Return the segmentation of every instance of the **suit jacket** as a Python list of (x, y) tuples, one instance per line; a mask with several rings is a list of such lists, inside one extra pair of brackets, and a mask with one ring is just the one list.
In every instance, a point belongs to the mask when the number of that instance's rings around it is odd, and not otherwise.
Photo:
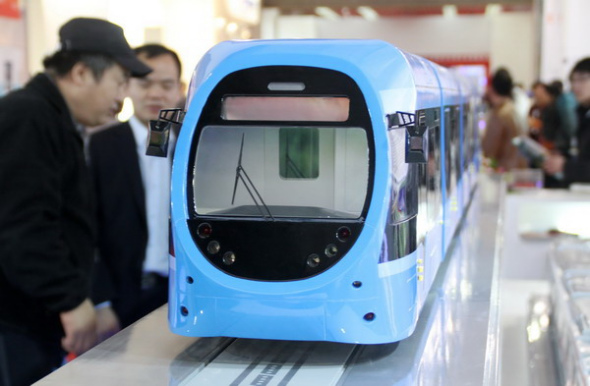
[(93, 287), (93, 299), (95, 303), (110, 299), (123, 327), (135, 321), (136, 310), (141, 292), (141, 284), (142, 270), (148, 238), (148, 231), (145, 204), (145, 196), (135, 139), (129, 123), (124, 122), (93, 134), (90, 138), (88, 150), (91, 173), (95, 189), (97, 207), (98, 245), (98, 254)]
[(91, 187), (83, 152), (83, 141), (75, 126), (65, 101), (56, 86), (46, 74), (38, 74), (25, 87), (0, 99), (0, 328), (8, 328), (28, 333), (56, 336), (63, 333), (59, 319), (59, 313), (73, 309), (82, 303), (89, 295), (94, 243), (94, 229)]

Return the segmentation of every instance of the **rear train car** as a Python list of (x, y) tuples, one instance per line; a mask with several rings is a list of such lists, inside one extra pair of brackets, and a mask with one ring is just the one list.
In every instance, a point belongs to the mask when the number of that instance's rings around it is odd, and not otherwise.
[(211, 49), (198, 64), (189, 89), (186, 112), (174, 154), (172, 178), (169, 321), (171, 330), (180, 335), (323, 341), (370, 344), (400, 341), (413, 332), (422, 306), (473, 190), (473, 171), (477, 154), (475, 126), (471, 113), (477, 100), (466, 81), (444, 68), (378, 40), (279, 40), (275, 41), (224, 42)]

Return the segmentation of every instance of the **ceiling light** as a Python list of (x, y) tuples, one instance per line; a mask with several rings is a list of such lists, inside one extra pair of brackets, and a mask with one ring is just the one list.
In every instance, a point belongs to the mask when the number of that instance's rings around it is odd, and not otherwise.
[(365, 19), (371, 21), (375, 20), (379, 18), (379, 14), (372, 7), (366, 6), (361, 6), (357, 7), (357, 12)]
[(457, 9), (456, 5), (443, 5), (442, 9), (443, 15), (443, 16), (447, 18), (451, 18), (456, 17), (458, 12)]
[(495, 4), (491, 3), (486, 5), (486, 9), (485, 12), (486, 16), (494, 16), (500, 14), (502, 11), (502, 6), (499, 4)]
[(334, 20), (339, 19), (340, 15), (332, 9), (328, 7), (322, 6), (320, 6), (315, 8), (315, 12), (317, 15), (327, 19)]

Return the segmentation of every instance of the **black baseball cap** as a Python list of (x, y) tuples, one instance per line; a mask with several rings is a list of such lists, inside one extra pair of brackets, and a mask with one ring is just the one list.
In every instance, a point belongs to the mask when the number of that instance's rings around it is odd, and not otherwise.
[(131, 75), (135, 77), (141, 77), (146, 75), (153, 70), (138, 59), (126, 40), (124, 34), (123, 29), (119, 26), (105, 20), (93, 18), (74, 18), (63, 25), (59, 31), (59, 35), (62, 51), (71, 51), (94, 52), (108, 55), (123, 67), (130, 71)]

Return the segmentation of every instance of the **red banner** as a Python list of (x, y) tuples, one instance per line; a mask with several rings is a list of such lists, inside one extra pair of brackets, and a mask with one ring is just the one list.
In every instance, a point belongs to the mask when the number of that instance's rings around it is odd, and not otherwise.
[(0, 17), (3, 17), (19, 19), (21, 17), (21, 13), (19, 7), (19, 0), (0, 0)]
[(486, 55), (449, 55), (441, 56), (423, 55), (428, 59), (442, 66), (446, 67), (450, 67), (464, 65), (481, 65), (485, 67), (486, 73), (489, 72), (489, 57)]

